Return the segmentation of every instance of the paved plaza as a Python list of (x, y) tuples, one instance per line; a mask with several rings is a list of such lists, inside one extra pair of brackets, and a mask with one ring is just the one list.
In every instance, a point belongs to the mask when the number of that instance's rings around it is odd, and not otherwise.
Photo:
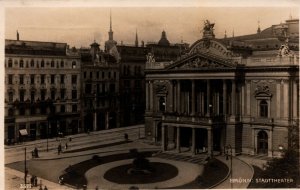
[[(6, 168), (5, 169), (5, 189), (19, 189), (20, 183), (24, 183), (24, 173), (19, 168), (24, 168), (24, 145), (29, 151), (37, 145), (40, 150), (40, 158), (34, 158), (33, 160), (28, 152), (27, 161), (29, 174), (34, 174), (38, 176), (38, 184), (42, 183), (43, 188), (46, 185), (48, 189), (73, 189), (70, 187), (58, 184), (58, 177), (64, 169), (71, 165), (90, 159), (93, 155), (97, 155), (101, 157), (109, 155), (124, 153), (128, 153), (130, 149), (136, 148), (140, 151), (159, 151), (161, 147), (141, 139), (143, 132), (142, 126), (134, 126), (129, 128), (115, 129), (111, 131), (101, 131), (89, 134), (81, 134), (76, 136), (72, 136), (72, 142), (67, 139), (52, 139), (47, 143), (51, 142), (47, 153), (45, 145), (45, 140), (42, 140), (12, 147), (7, 147), (5, 157)], [(203, 170), (203, 166), (198, 162), (203, 162), (204, 155), (199, 155), (185, 161), (175, 160), (165, 158), (167, 153), (162, 154), (160, 153), (155, 157), (150, 158), (150, 161), (158, 161), (162, 163), (168, 163), (177, 167), (179, 174), (175, 177), (166, 181), (148, 184), (118, 184), (108, 181), (103, 178), (104, 173), (110, 168), (132, 162), (127, 159), (100, 165), (89, 170), (84, 174), (88, 181), (88, 189), (94, 189), (97, 187), (107, 189), (127, 189), (132, 186), (136, 186), (140, 188), (170, 188), (180, 186), (188, 183), (194, 180), (197, 176), (202, 174)], [(240, 178), (251, 179), (253, 176), (253, 168), (245, 162), (237, 158), (233, 158), (233, 173), (232, 178)], [(212, 188), (224, 189), (231, 188), (230, 179), (230, 172), (228, 175)], [(125, 132), (129, 134), (129, 137), (132, 142), (120, 144), (113, 146), (104, 146), (101, 148), (88, 148), (110, 143), (112, 144), (123, 140)], [(70, 153), (57, 154), (56, 146), (58, 142), (62, 143), (69, 142), (68, 150)], [(247, 188), (249, 183), (234, 183), (232, 188)], [(230, 168), (230, 162), (223, 156), (217, 156), (216, 158), (223, 162)], [(85, 147), (87, 151), (74, 151), (78, 149), (84, 150)], [(39, 189), (39, 187), (35, 187), (32, 189)], [(29, 182), (30, 177), (26, 178)], [(73, 152), (69, 150), (74, 150)]]

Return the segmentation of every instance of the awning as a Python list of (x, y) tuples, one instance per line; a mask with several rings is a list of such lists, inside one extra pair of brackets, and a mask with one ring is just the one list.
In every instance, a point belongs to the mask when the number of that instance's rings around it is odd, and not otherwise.
[(27, 130), (28, 129), (23, 129), (19, 130), (19, 131), (22, 136), (24, 136), (28, 135)]

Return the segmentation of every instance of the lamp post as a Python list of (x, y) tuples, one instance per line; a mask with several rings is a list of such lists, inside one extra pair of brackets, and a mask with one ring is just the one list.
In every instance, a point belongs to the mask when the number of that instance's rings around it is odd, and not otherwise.
[[(226, 159), (227, 160), (228, 160), (228, 156), (230, 156), (230, 178), (232, 179), (233, 172), (232, 167), (232, 148), (230, 144), (225, 147), (226, 153), (225, 151)], [(231, 188), (232, 190), (233, 186), (233, 183), (230, 182)]]
[(25, 153), (24, 151), (25, 154), (24, 159), (25, 157), (24, 162), (24, 176), (25, 190), (26, 190), (27, 182), (27, 176), (28, 172), (26, 162), (26, 146), (24, 149)]

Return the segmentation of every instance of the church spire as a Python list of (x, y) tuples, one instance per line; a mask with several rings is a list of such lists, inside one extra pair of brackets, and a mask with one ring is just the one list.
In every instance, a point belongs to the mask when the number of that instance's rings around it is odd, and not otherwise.
[(109, 40), (113, 40), (113, 36), (112, 25), (111, 10), (110, 11), (110, 29), (108, 33), (109, 37)]
[(257, 33), (259, 34), (261, 32), (260, 25), (260, 21), (258, 19), (258, 26)]
[(138, 39), (137, 28), (136, 30), (136, 34), (135, 45), (137, 48), (139, 44), (138, 43)]
[(17, 41), (19, 41), (19, 33), (17, 29)]

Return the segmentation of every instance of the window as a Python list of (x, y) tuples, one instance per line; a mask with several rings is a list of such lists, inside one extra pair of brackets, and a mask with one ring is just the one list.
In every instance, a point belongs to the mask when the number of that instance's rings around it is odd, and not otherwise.
[(42, 69), (45, 65), (44, 60), (42, 60), (41, 63), (41, 64)]
[(12, 59), (9, 59), (8, 62), (8, 67), (11, 68), (12, 68)]
[(99, 71), (96, 72), (97, 79), (99, 79)]
[(116, 72), (114, 72), (114, 79), (116, 79)]
[(35, 84), (35, 75), (31, 74), (33, 75), (30, 75), (30, 84)]
[(108, 72), (108, 77), (110, 80), (111, 76), (111, 72)]
[(61, 107), (60, 112), (63, 113), (65, 112), (65, 105), (61, 105), (60, 109)]
[(45, 75), (43, 73), (41, 76), (41, 84), (45, 84)]
[(159, 100), (159, 111), (165, 111), (166, 104), (165, 103), (165, 98), (164, 97), (160, 97)]
[(64, 84), (64, 81), (65, 75), (60, 75), (60, 80), (61, 84)]
[(51, 90), (51, 99), (54, 100), (55, 100), (55, 90)]
[(262, 100), (260, 103), (260, 117), (268, 117), (268, 104), (266, 100)]
[(31, 106), (30, 109), (30, 114), (33, 115), (37, 112), (35, 112), (35, 107), (33, 106)]
[(72, 112), (77, 112), (77, 105), (72, 105)]
[(55, 84), (55, 75), (51, 75), (50, 78), (50, 80), (51, 84)]
[(93, 73), (91, 71), (90, 73), (90, 79), (94, 78), (93, 77)]
[(53, 59), (51, 62), (51, 67), (53, 68), (55, 65)]
[(61, 99), (64, 100), (65, 98), (65, 94), (66, 90), (65, 89), (61, 89), (60, 91), (61, 95)]
[(19, 97), (21, 102), (24, 102), (25, 92), (24, 90), (20, 90)]
[(74, 60), (72, 63), (72, 68), (75, 69), (76, 67), (76, 62)]
[(8, 77), (8, 84), (13, 84), (13, 75), (9, 74)]
[(8, 95), (8, 100), (9, 102), (13, 102), (13, 92), (9, 92)]
[(105, 93), (106, 92), (105, 85), (106, 84), (102, 84), (102, 93)]
[(91, 84), (86, 84), (85, 87), (85, 93), (90, 94), (91, 94), (92, 90), (92, 88)]
[(72, 100), (76, 100), (77, 98), (77, 90), (72, 90)]
[(109, 89), (111, 93), (114, 93), (115, 91), (115, 84), (110, 84), (109, 88), (111, 89)]
[(22, 105), (22, 107), (20, 107), (19, 112), (19, 114), (23, 116), (24, 114), (25, 116), (25, 109)]
[(41, 89), (41, 101), (45, 101), (46, 97), (46, 90), (45, 89)]
[(65, 67), (64, 66), (64, 61), (62, 59), (61, 64), (61, 68)]
[(102, 72), (102, 79), (105, 78), (105, 74), (106, 73)]
[(24, 61), (22, 60), (20, 60), (20, 64), (19, 62), (20, 66), (20, 68), (24, 68)]
[(24, 84), (24, 75), (22, 74), (20, 75), (19, 76), (19, 82), (20, 84)]
[(77, 84), (77, 75), (72, 75), (72, 81), (71, 79), (72, 83), (73, 84)]
[(86, 77), (86, 72), (84, 72), (84, 80)]
[(35, 100), (35, 92), (33, 91), (31, 91), (31, 102), (34, 102)]
[(14, 110), (11, 108), (9, 108), (8, 111), (8, 116), (13, 116), (14, 114)]
[(31, 59), (30, 66), (33, 67), (34, 67), (34, 61), (35, 60)]

